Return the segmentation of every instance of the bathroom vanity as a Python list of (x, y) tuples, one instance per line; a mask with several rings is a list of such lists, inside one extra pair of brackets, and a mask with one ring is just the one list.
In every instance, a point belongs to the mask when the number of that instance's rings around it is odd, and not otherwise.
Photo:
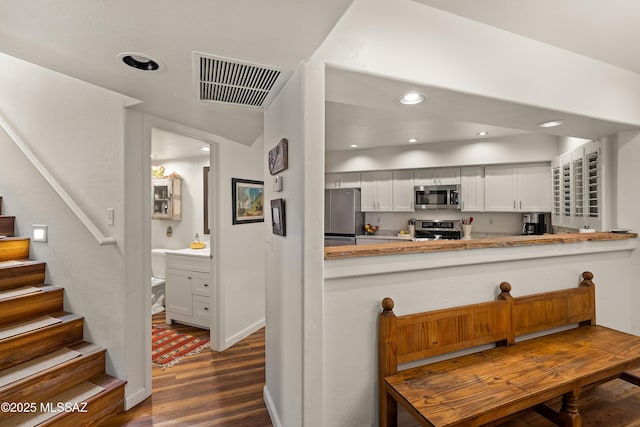
[(210, 325), (211, 310), (210, 299), (212, 294), (211, 267), (210, 249), (208, 247), (203, 249), (184, 249), (166, 252), (166, 323), (170, 324), (174, 321), (198, 327), (209, 329)]

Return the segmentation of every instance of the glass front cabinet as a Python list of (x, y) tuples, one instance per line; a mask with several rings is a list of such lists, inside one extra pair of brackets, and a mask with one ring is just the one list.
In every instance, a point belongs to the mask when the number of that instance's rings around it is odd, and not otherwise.
[(152, 180), (153, 193), (152, 196), (152, 219), (156, 219), (181, 220), (181, 190), (182, 178), (166, 178), (164, 179), (156, 179)]

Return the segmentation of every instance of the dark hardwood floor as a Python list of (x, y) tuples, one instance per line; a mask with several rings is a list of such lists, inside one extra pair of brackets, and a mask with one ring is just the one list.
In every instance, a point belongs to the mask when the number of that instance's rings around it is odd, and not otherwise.
[[(180, 363), (164, 370), (154, 366), (152, 370), (153, 380), (153, 394), (142, 403), (108, 421), (104, 426), (240, 426), (253, 427), (272, 426), (263, 398), (263, 388), (265, 380), (265, 343), (264, 328), (223, 352), (207, 350), (195, 355), (185, 357)], [(209, 331), (178, 324), (165, 325), (164, 312), (153, 316), (153, 324), (159, 327), (167, 327), (196, 336), (209, 336)]]
[[(263, 398), (265, 345), (264, 328), (223, 352), (204, 351), (200, 354), (186, 357), (179, 364), (164, 370), (154, 366), (152, 371), (153, 379), (153, 395), (134, 408), (108, 421), (104, 426), (234, 426), (253, 427), (272, 426)], [(640, 427), (640, 388), (618, 379), (585, 392), (581, 398), (580, 409), (583, 427)], [(555, 425), (538, 414), (531, 412), (505, 423), (500, 427), (549, 427)], [(196, 336), (208, 336), (208, 331), (174, 323), (170, 328)], [(160, 327), (170, 327), (164, 323), (164, 312), (153, 317), (153, 323)]]

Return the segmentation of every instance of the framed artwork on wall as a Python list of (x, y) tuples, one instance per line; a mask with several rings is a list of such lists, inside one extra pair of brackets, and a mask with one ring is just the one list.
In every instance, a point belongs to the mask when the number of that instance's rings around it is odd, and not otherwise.
[(275, 199), (271, 201), (272, 227), (272, 233), (278, 235), (282, 236), (286, 236), (286, 225), (285, 204), (284, 199)]
[(275, 175), (280, 172), (288, 168), (288, 141), (286, 138), (282, 138), (278, 144), (274, 148), (269, 151), (268, 156), (268, 161), (269, 171), (271, 175)]
[(232, 221), (233, 225), (258, 222), (264, 222), (264, 182), (244, 179), (232, 178), (232, 206), (233, 210), (232, 217)]

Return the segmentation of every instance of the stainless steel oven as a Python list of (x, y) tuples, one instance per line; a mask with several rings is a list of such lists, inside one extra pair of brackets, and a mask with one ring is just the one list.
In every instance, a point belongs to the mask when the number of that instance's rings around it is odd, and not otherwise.
[(460, 187), (459, 185), (438, 185), (434, 186), (418, 186), (414, 187), (414, 205), (416, 210), (437, 209), (460, 209), (459, 201)]

